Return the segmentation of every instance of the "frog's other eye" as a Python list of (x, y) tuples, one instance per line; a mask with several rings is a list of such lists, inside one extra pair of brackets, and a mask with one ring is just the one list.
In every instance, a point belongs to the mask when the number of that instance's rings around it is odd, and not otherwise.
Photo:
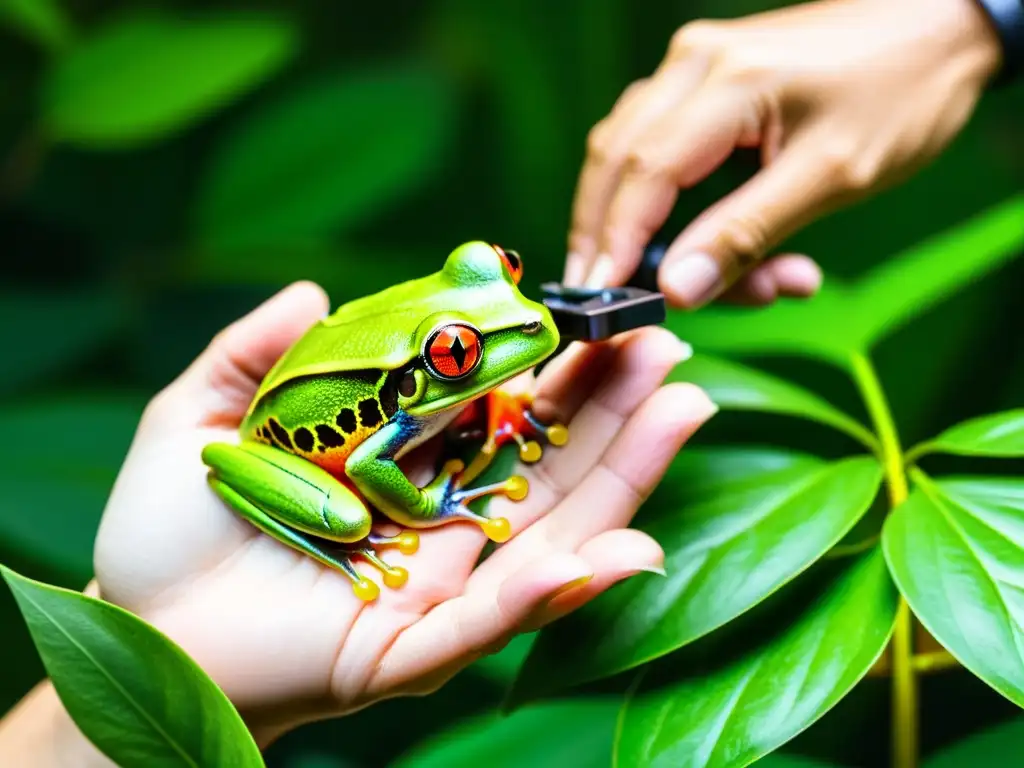
[(494, 250), (499, 254), (514, 283), (518, 284), (522, 278), (523, 270), (523, 266), (522, 259), (516, 251), (506, 250), (497, 245), (493, 245)]
[(405, 408), (415, 404), (421, 400), (426, 391), (428, 383), (428, 375), (420, 368), (409, 368), (401, 374), (397, 386), (399, 407)]
[(483, 344), (481, 334), (472, 326), (461, 324), (449, 324), (436, 329), (428, 338), (424, 348), (424, 358), (428, 368), (432, 374), (441, 379), (452, 380), (462, 378), (470, 374), (481, 361)]
[(543, 326), (540, 320), (536, 320), (527, 323), (522, 326), (522, 332), (527, 335), (534, 335), (540, 332)]
[(402, 377), (398, 385), (398, 393), (404, 398), (411, 398), (416, 394), (417, 388), (417, 382), (414, 370), (408, 370)]

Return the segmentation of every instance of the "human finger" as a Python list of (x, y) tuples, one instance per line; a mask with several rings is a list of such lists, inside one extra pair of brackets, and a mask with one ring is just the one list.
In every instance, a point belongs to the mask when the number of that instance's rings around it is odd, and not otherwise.
[(680, 188), (690, 187), (705, 178), (727, 158), (737, 146), (755, 144), (760, 135), (761, 115), (754, 100), (746, 90), (722, 84), (713, 79), (707, 81), (694, 93), (650, 125), (632, 146), (600, 231), (599, 253), (586, 280), (588, 287), (600, 287), (623, 282), (634, 272), (650, 239), (663, 225), (674, 207)]
[(649, 126), (685, 98), (700, 82), (707, 72), (707, 62), (701, 59), (668, 61), (649, 79), (636, 83), (628, 89), (611, 114), (592, 129), (587, 140), (587, 154), (580, 173), (574, 198), (564, 280), (567, 285), (581, 285), (594, 266), (605, 218), (634, 144)]
[(509, 575), (490, 590), (467, 593), (444, 602), (434, 608), (397, 638), (379, 665), (373, 686), (383, 691), (426, 692), (434, 689), (462, 668), (512, 637), (529, 617), (560, 593), (578, 587), (593, 577), (589, 562), (575, 555), (560, 552)]
[(769, 305), (779, 297), (800, 298), (807, 298), (814, 295), (820, 287), (823, 278), (821, 270), (815, 262), (806, 256), (795, 254), (788, 254), (770, 258), (755, 267), (724, 292), (721, 298), (726, 301), (742, 305), (761, 306)]
[(691, 384), (677, 383), (661, 387), (614, 430), (614, 437), (585, 473), (576, 480), (555, 507), (545, 515), (519, 516), (507, 512), (514, 529), (522, 531), (478, 567), (470, 576), (469, 589), (486, 589), (531, 560), (555, 552), (575, 552), (588, 540), (607, 530), (626, 527), (643, 501), (658, 482), (684, 443), (717, 410), (701, 389)]
[(574, 485), (573, 489), (552, 512), (537, 523), (535, 534), (554, 550), (575, 551), (588, 540), (607, 530), (627, 527), (638, 509), (661, 480), (669, 465), (696, 431), (717, 412), (717, 408), (703, 390), (693, 384), (679, 382), (664, 386), (646, 400), (629, 419), (592, 469)]
[(659, 543), (643, 531), (627, 528), (605, 531), (582, 545), (576, 554), (591, 565), (594, 577), (577, 588), (555, 596), (531, 617), (531, 623), (524, 627), (524, 631), (534, 631), (559, 618), (581, 607), (624, 579), (646, 572), (663, 576), (664, 553)]
[(179, 426), (235, 426), (244, 414), (262, 379), (282, 354), (315, 322), (327, 313), (329, 299), (320, 287), (310, 282), (298, 282), (289, 286), (219, 333), (182, 375), (157, 396), (147, 415), (156, 415), (161, 422), (172, 422)]
[[(850, 186), (806, 141), (792, 144), (772, 163), (693, 221), (669, 246), (659, 271), (659, 287), (673, 303), (690, 309), (702, 306), (717, 297), (760, 262), (768, 251), (795, 231), (827, 212), (846, 196)], [(793, 280), (793, 288), (802, 289), (812, 284), (806, 265), (797, 267), (791, 261), (783, 263), (778, 274)]]

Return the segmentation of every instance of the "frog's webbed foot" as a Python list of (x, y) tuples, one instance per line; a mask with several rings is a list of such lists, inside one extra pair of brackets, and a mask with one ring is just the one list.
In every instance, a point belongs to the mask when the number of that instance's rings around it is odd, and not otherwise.
[(408, 580), (408, 571), (400, 566), (394, 566), (383, 560), (377, 550), (384, 548), (396, 548), (403, 554), (410, 555), (415, 553), (419, 546), (419, 537), (416, 532), (406, 530), (394, 536), (387, 536), (371, 533), (363, 541), (350, 545), (343, 545), (332, 542), (321, 542), (319, 557), (316, 552), (309, 552), (317, 559), (346, 575), (352, 582), (354, 594), (363, 601), (372, 602), (378, 598), (380, 590), (376, 583), (360, 574), (354, 566), (357, 561), (362, 560), (379, 572), (385, 586), (392, 589), (401, 588)]
[[(511, 441), (519, 445), (519, 459), (525, 463), (535, 463), (543, 457), (543, 445), (563, 446), (568, 440), (568, 430), (564, 425), (557, 423), (545, 424), (531, 411), (532, 397), (527, 394), (514, 395), (500, 391), (492, 391), (486, 395), (481, 405), (487, 412), (476, 424), (457, 424), (456, 439), (469, 439), (476, 436), (484, 436), (484, 442), (477, 454), (463, 473), (462, 482), (467, 483), (479, 476), (490, 463), (500, 448)], [(480, 426), (479, 421), (484, 421), (485, 427)]]
[(468, 520), (478, 525), (490, 540), (499, 543), (507, 541), (511, 534), (510, 522), (504, 517), (489, 518), (472, 511), (467, 505), (478, 499), (489, 496), (502, 495), (513, 501), (520, 501), (526, 497), (528, 490), (528, 483), (524, 477), (516, 475), (499, 482), (466, 489), (466, 471), (464, 463), (457, 458), (446, 461), (440, 473), (423, 491), (440, 499), (438, 520), (460, 519)]

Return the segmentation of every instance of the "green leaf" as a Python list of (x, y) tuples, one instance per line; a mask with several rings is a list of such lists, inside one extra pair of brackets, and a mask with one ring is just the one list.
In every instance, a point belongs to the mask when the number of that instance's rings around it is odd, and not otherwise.
[(857, 322), (860, 344), (867, 348), (958, 291), (971, 282), (1017, 256), (1024, 250), (1024, 193), (993, 207), (962, 224), (952, 227), (903, 253), (893, 256), (862, 279), (856, 288)]
[(901, 592), (922, 623), (964, 666), (1017, 705), (1024, 707), (1024, 478), (966, 477), (931, 479), (916, 469), (912, 474), (916, 487), (906, 502), (890, 515), (883, 530), (883, 546), (889, 566)]
[(74, 592), (30, 580), (0, 565), (0, 571), (13, 592), (60, 699), (80, 730), (102, 751), (123, 768), (161, 768), (165, 766), (263, 766), (261, 755), (249, 732), (227, 697), (181, 649), (142, 620), (111, 604)]
[(56, 0), (0, 0), (0, 24), (4, 24), (19, 31), (50, 51), (60, 50), (69, 40), (71, 35), (71, 24)]
[(470, 667), (482, 675), (506, 686), (514, 680), (527, 656), (535, 638), (535, 633), (516, 635), (507, 646), (498, 653), (484, 656)]
[(757, 768), (841, 768), (841, 766), (831, 763), (826, 763), (800, 756), (786, 754), (779, 752), (775, 752), (757, 761)]
[(850, 318), (851, 305), (849, 288), (831, 275), (814, 298), (802, 300), (781, 300), (766, 308), (737, 307), (714, 304), (704, 308), (698, 313), (670, 311), (665, 325), (697, 350), (719, 353), (759, 355), (766, 354), (792, 354), (814, 357), (847, 369), (851, 355), (859, 350), (855, 332), (856, 323)]
[(867, 672), (883, 651), (895, 621), (897, 595), (878, 548), (848, 564), (836, 578), (815, 586), (817, 593), (794, 622), (787, 617), (786, 627), (776, 633), (747, 631), (740, 652), (724, 649), (711, 651), (718, 660), (668, 676), (655, 666), (645, 670), (637, 691), (628, 699), (621, 716), (616, 750), (617, 764), (640, 768), (670, 766), (674, 768), (719, 768), (745, 766), (793, 738), (836, 704)]
[(925, 454), (935, 452), (966, 456), (1015, 457), (1024, 456), (1024, 409), (1017, 409), (974, 418), (952, 427), (908, 452), (908, 457), (916, 458)]
[(703, 355), (697, 355), (676, 367), (669, 379), (673, 381), (689, 381), (701, 386), (720, 408), (734, 410), (747, 410), (783, 414), (814, 420), (832, 427), (849, 435), (872, 450), (876, 449), (877, 441), (870, 431), (847, 414), (839, 410), (817, 395), (798, 386), (759, 370), (726, 360)]
[(390, 764), (394, 768), (478, 768), (485, 765), (489, 768), (540, 768), (570, 765), (574, 768), (606, 768), (610, 763), (616, 718), (619, 707), (619, 700), (576, 700), (567, 702), (522, 709), (507, 717), (496, 714), (480, 717), (447, 731), (415, 748)]
[(196, 215), (199, 241), (206, 249), (219, 250), (260, 248), (275, 244), (302, 242), (357, 224), (424, 183), (440, 166), (454, 126), (453, 98), (446, 82), (419, 68), (378, 70), (355, 75), (346, 71), (330, 73), (289, 92), (284, 99), (263, 106), (226, 138), (214, 159), (198, 201)]
[(1024, 717), (1015, 717), (1009, 721), (987, 728), (945, 748), (929, 756), (923, 763), (923, 768), (965, 768), (969, 766), (997, 766), (1008, 765), (1007, 761), (1024, 753)]
[(55, 66), (45, 84), (43, 96), (43, 118), (48, 132), (56, 139), (91, 148), (126, 148), (158, 140), (199, 120), (251, 88), (280, 68), (296, 49), (296, 38), (290, 25), (278, 20), (253, 16), (235, 15), (182, 20), (153, 16), (128, 17), (105, 25), (97, 34), (73, 48)]
[(78, 362), (103, 343), (108, 341), (127, 323), (128, 317), (122, 296), (101, 288), (92, 287), (82, 291), (0, 292), (0, 347), (4, 353), (3, 374), (0, 378), (0, 394), (6, 394), (27, 384), (45, 379), (58, 370)]
[(894, 254), (857, 284), (846, 284), (829, 275), (820, 293), (810, 300), (783, 300), (768, 308), (740, 308), (715, 305), (702, 309), (700, 313), (671, 312), (665, 325), (696, 348), (712, 352), (738, 354), (795, 354), (818, 358), (847, 369), (852, 355), (866, 353), (873, 344), (945, 299), (971, 281), (1005, 263), (1024, 249), (1024, 195), (1019, 195), (901, 254)]
[[(814, 563), (849, 531), (869, 507), (878, 490), (882, 471), (873, 457), (859, 457), (831, 463), (799, 454), (764, 450), (692, 449), (680, 455), (665, 484), (676, 496), (653, 498), (653, 521), (639, 525), (664, 547), (666, 576), (634, 576), (586, 606), (546, 628), (539, 635), (509, 697), (517, 703), (627, 670), (681, 648), (749, 610)], [(572, 655), (563, 650), (580, 637), (589, 638), (585, 644), (575, 643)], [(709, 484), (707, 477), (722, 479)]]
[(0, 465), (0, 545), (79, 582), (85, 582), (92, 573), (93, 540), (104, 506), (134, 433), (144, 405), (141, 399), (123, 394), (102, 397), (80, 396), (65, 399), (53, 398), (0, 409)]

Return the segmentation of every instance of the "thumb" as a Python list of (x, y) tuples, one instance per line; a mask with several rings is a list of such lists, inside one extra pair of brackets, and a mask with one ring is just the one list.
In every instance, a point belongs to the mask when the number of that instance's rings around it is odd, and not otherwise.
[(792, 144), (771, 163), (743, 185), (701, 214), (670, 244), (659, 272), (659, 287), (673, 303), (690, 309), (702, 306), (717, 297), (763, 259), (769, 251), (793, 233), (826, 213), (838, 204), (846, 187), (841, 183), (841, 175), (833, 172), (829, 163), (820, 161), (819, 154), (801, 142)]
[(329, 304), (325, 292), (312, 282), (298, 282), (289, 286), (219, 333), (184, 373), (155, 398), (147, 411), (148, 421), (169, 422), (178, 426), (236, 426), (244, 415), (264, 376), (287, 349), (318, 320), (326, 314)]

